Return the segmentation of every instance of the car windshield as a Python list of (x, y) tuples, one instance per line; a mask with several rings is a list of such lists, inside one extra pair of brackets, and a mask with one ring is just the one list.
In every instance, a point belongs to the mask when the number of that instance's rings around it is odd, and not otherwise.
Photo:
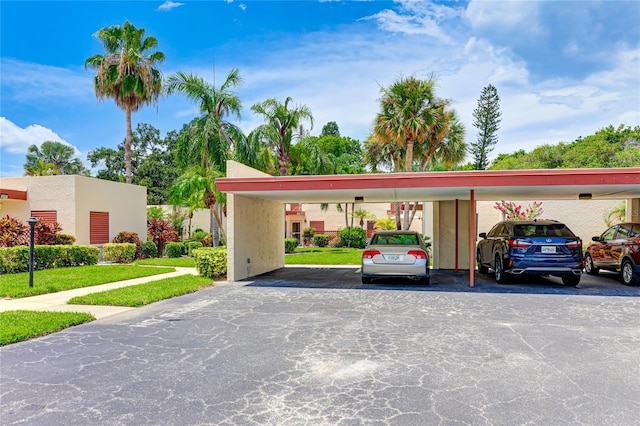
[(417, 235), (413, 234), (390, 234), (382, 235), (378, 234), (373, 238), (372, 244), (377, 245), (419, 245)]
[(525, 225), (514, 225), (514, 235), (517, 237), (574, 237), (575, 235), (563, 224), (529, 224)]

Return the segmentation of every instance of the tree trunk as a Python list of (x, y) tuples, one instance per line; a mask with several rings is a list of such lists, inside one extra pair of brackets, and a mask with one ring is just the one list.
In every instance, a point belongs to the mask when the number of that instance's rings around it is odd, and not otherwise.
[(131, 111), (129, 108), (125, 109), (126, 117), (126, 127), (125, 150), (125, 175), (127, 184), (131, 184), (131, 176), (132, 172), (131, 161), (131, 154), (132, 134)]
[(400, 230), (402, 229), (402, 225), (400, 215), (400, 204), (399, 202), (395, 202), (395, 210), (396, 226), (396, 230)]

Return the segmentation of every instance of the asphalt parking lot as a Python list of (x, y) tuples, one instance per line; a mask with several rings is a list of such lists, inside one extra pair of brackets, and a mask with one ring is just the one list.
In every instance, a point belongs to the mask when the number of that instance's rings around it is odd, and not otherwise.
[(505, 286), (497, 285), (490, 276), (478, 275), (474, 289), (468, 286), (467, 272), (434, 271), (430, 287), (401, 281), (361, 285), (357, 268), (285, 268), (251, 280), (224, 284), (68, 329), (49, 336), (0, 348), (0, 418), (2, 424), (157, 425), (600, 425), (637, 425), (640, 413), (640, 288), (622, 286), (613, 274), (601, 277), (584, 276), (578, 288), (563, 287), (558, 278), (538, 279)]

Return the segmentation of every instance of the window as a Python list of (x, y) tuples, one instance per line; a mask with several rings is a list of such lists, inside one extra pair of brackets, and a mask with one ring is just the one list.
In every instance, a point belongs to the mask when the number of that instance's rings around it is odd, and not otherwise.
[(618, 227), (617, 225), (615, 226), (610, 228), (602, 234), (601, 241), (609, 241), (613, 240)]
[(90, 244), (103, 244), (109, 242), (109, 212), (90, 212)]

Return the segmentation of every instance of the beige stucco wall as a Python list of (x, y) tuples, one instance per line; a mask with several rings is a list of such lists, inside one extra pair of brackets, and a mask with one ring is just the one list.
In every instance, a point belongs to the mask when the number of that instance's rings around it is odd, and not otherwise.
[(27, 201), (3, 200), (0, 212), (3, 216), (10, 215), (26, 222), (32, 210), (56, 210), (57, 220), (62, 228), (62, 232), (76, 237), (76, 244), (89, 244), (89, 211), (109, 212), (109, 237), (110, 241), (119, 231), (137, 232), (142, 240), (146, 240), (146, 187), (132, 185), (76, 175), (65, 175), (63, 176), (35, 176), (0, 179), (0, 187), (11, 189), (27, 191)]
[(457, 268), (469, 270), (469, 226), (470, 204), (468, 200), (459, 200), (457, 210), (457, 220), (458, 224), (457, 239), (457, 251), (456, 248), (456, 202), (455, 201), (441, 201), (432, 203), (433, 219), (432, 253), (434, 269), (448, 269), (453, 270)]
[[(229, 281), (236, 281), (284, 267), (284, 240), (285, 236), (284, 221), (284, 207), (282, 203), (228, 194), (227, 199), (227, 277)], [(227, 161), (227, 177), (269, 176), (256, 170), (232, 161)]]
[[(210, 209), (198, 209), (193, 212), (193, 216), (191, 219), (191, 224), (190, 228), (191, 234), (197, 229), (201, 229), (207, 232), (210, 232), (211, 217), (211, 213)], [(188, 215), (188, 208), (169, 205), (156, 205), (154, 206), (147, 206), (147, 208), (152, 207), (159, 207), (162, 209), (165, 216), (171, 214), (178, 209), (185, 215)], [(190, 238), (189, 229), (189, 220), (188, 216), (184, 223), (184, 233), (183, 238)], [(226, 222), (226, 217), (222, 217), (223, 227)]]
[[(607, 228), (605, 218), (612, 209), (618, 204), (621, 200), (537, 200), (542, 202), (541, 206), (543, 210), (541, 218), (557, 220), (565, 224), (588, 245), (592, 236), (599, 235)], [(482, 232), (488, 232), (498, 221), (502, 220), (502, 213), (494, 208), (495, 201), (478, 201), (477, 206), (478, 228), (476, 234)], [(532, 200), (511, 200), (525, 208), (534, 202)]]

